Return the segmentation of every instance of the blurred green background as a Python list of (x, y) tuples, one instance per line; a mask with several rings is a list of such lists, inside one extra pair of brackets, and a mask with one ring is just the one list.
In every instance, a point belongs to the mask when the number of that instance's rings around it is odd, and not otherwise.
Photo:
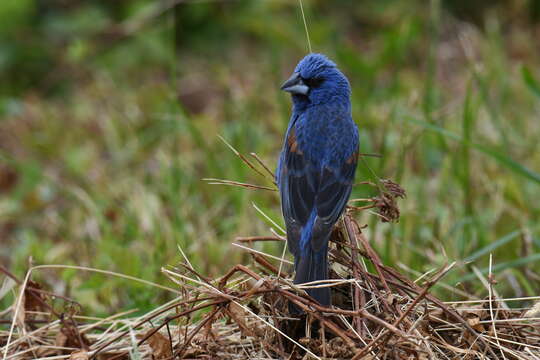
[[(278, 89), (308, 48), (297, 0), (176, 1), (124, 0), (9, 0), (0, 2), (0, 262), (22, 279), (32, 257), (33, 264), (68, 264), (111, 270), (174, 287), (159, 270), (182, 261), (179, 245), (200, 272), (213, 277), (224, 273), (232, 264), (249, 262), (250, 256), (230, 244), (237, 236), (270, 234), (270, 226), (253, 207), (253, 202), (281, 224), (278, 194), (207, 184), (200, 179), (208, 177), (271, 185), (248, 168), (218, 139), (219, 134), (245, 155), (255, 151), (273, 170), (290, 113), (290, 98)], [(353, 90), (353, 113), (361, 134), (361, 152), (382, 154), (381, 158), (366, 157), (360, 164), (356, 181), (391, 178), (407, 190), (407, 198), (400, 201), (400, 223), (384, 224), (367, 211), (357, 216), (384, 262), (412, 277), (455, 260), (459, 264), (443, 281), (459, 291), (437, 287), (434, 291), (446, 300), (463, 299), (461, 291), (482, 298), (488, 293), (473, 269), (486, 274), (490, 252), (497, 281), (496, 290), (505, 297), (540, 295), (540, 287), (540, 141), (540, 0), (482, 1), (303, 0), (313, 49), (331, 57), (349, 77)], [(53, 290), (74, 298), (95, 314), (134, 308), (146, 310), (164, 302), (170, 295), (132, 281), (76, 270), (41, 270), (33, 276)], [(362, 185), (355, 189), (354, 197), (376, 196), (375, 189)], [(278, 244), (257, 244), (259, 250), (281, 254)], [(14, 299), (8, 295), (3, 301), (7, 305)]]

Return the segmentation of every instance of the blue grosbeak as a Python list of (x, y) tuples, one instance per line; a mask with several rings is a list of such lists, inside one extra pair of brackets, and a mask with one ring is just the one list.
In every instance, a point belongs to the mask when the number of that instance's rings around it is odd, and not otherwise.
[[(326, 56), (319, 54), (309, 54), (299, 62), (292, 76), (280, 88), (292, 94), (292, 114), (286, 134), (276, 173), (276, 177), (281, 197), (282, 212), (286, 223), (288, 247), (295, 259), (295, 285), (328, 278), (328, 265), (327, 258), (328, 242), (333, 227), (343, 212), (351, 192), (358, 158), (358, 130), (351, 117), (350, 86), (348, 80)], [(322, 305), (327, 306), (331, 305), (330, 288), (307, 289), (308, 294)]]

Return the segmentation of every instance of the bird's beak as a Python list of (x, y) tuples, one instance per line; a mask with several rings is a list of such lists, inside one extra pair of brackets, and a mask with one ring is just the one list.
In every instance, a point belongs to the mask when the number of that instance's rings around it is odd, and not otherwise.
[(281, 91), (282, 90), (295, 94), (307, 95), (309, 91), (309, 87), (304, 83), (299, 73), (295, 72), (287, 81), (285, 81), (281, 87)]

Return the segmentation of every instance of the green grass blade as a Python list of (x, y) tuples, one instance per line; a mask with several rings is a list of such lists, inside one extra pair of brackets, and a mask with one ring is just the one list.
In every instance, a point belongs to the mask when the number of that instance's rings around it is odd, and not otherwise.
[(524, 66), (521, 69), (521, 71), (522, 77), (529, 90), (535, 95), (540, 98), (540, 86), (539, 82), (535, 79), (532, 73), (528, 67)]
[(466, 262), (471, 262), (481, 257), (482, 256), (494, 251), (496, 249), (512, 240), (521, 234), (523, 232), (520, 230), (515, 230), (505, 235), (489, 245), (480, 249), (463, 260)]
[[(526, 265), (534, 263), (540, 261), (540, 253), (532, 255), (514, 260), (501, 263), (497, 264), (492, 267), (492, 273), (500, 272), (506, 269), (513, 268), (517, 268)], [(471, 280), (477, 276), (473, 273), (469, 273), (461, 278), (460, 281), (463, 282)], [(479, 271), (483, 274), (488, 274), (490, 270), (488, 266), (484, 268)]]
[(472, 137), (472, 133), (474, 126), (474, 120), (476, 117), (476, 107), (473, 101), (472, 87), (469, 83), (464, 105), (462, 125), (462, 130), (464, 141), (462, 144), (461, 160), (462, 176), (461, 183), (464, 196), (464, 207), (466, 217), (472, 219), (472, 223), (467, 223), (465, 224), (463, 236), (459, 238), (458, 248), (460, 257), (463, 257), (465, 249), (465, 244), (473, 240), (474, 211), (473, 210), (473, 196), (471, 196), (471, 180), (470, 157), (470, 147), (467, 145)]
[(537, 173), (507, 156), (485, 145), (475, 143), (466, 141), (462, 136), (434, 124), (429, 123), (409, 117), (406, 117), (407, 121), (414, 123), (426, 129), (443, 135), (448, 138), (458, 141), (470, 147), (475, 149), (497, 161), (500, 164), (514, 172), (514, 173), (524, 177), (540, 185), (540, 174)]

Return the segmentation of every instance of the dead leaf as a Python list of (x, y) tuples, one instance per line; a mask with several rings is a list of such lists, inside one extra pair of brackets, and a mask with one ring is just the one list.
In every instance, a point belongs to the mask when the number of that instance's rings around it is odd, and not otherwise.
[[(27, 285), (24, 292), (24, 308), (25, 312), (47, 312), (46, 299), (45, 295), (35, 290), (42, 290), (43, 288), (40, 284), (32, 280), (28, 280)], [(31, 315), (27, 318), (34, 318), (36, 315)]]
[(540, 301), (539, 301), (530, 309), (522, 316), (524, 317), (536, 317), (540, 316)]
[(247, 312), (239, 305), (233, 302), (231, 302), (227, 308), (227, 312), (231, 318), (235, 322), (236, 322), (239, 327), (244, 334), (248, 336), (257, 336), (257, 330), (261, 330), (260, 329), (251, 325), (251, 326), (246, 322), (247, 316)]
[(68, 338), (67, 337), (61, 330), (60, 332), (58, 332), (55, 338), (55, 346), (60, 347), (65, 347), (67, 343)]
[(69, 327), (63, 326), (57, 334), (55, 340), (55, 345), (60, 347), (77, 348), (84, 348), (90, 345), (90, 341), (86, 337), (84, 334), (79, 334), (77, 329), (74, 327)]
[(477, 331), (482, 332), (486, 331), (485, 330), (484, 326), (480, 322), (480, 318), (476, 316), (472, 316), (468, 318), (467, 317), (467, 321), (470, 326)]
[[(152, 350), (153, 358), (157, 360), (166, 359), (170, 359), (173, 355), (171, 351), (171, 343), (168, 338), (159, 332), (155, 332), (152, 336), (149, 337), (146, 341)], [(143, 337), (146, 337), (152, 330), (151, 330)]]

